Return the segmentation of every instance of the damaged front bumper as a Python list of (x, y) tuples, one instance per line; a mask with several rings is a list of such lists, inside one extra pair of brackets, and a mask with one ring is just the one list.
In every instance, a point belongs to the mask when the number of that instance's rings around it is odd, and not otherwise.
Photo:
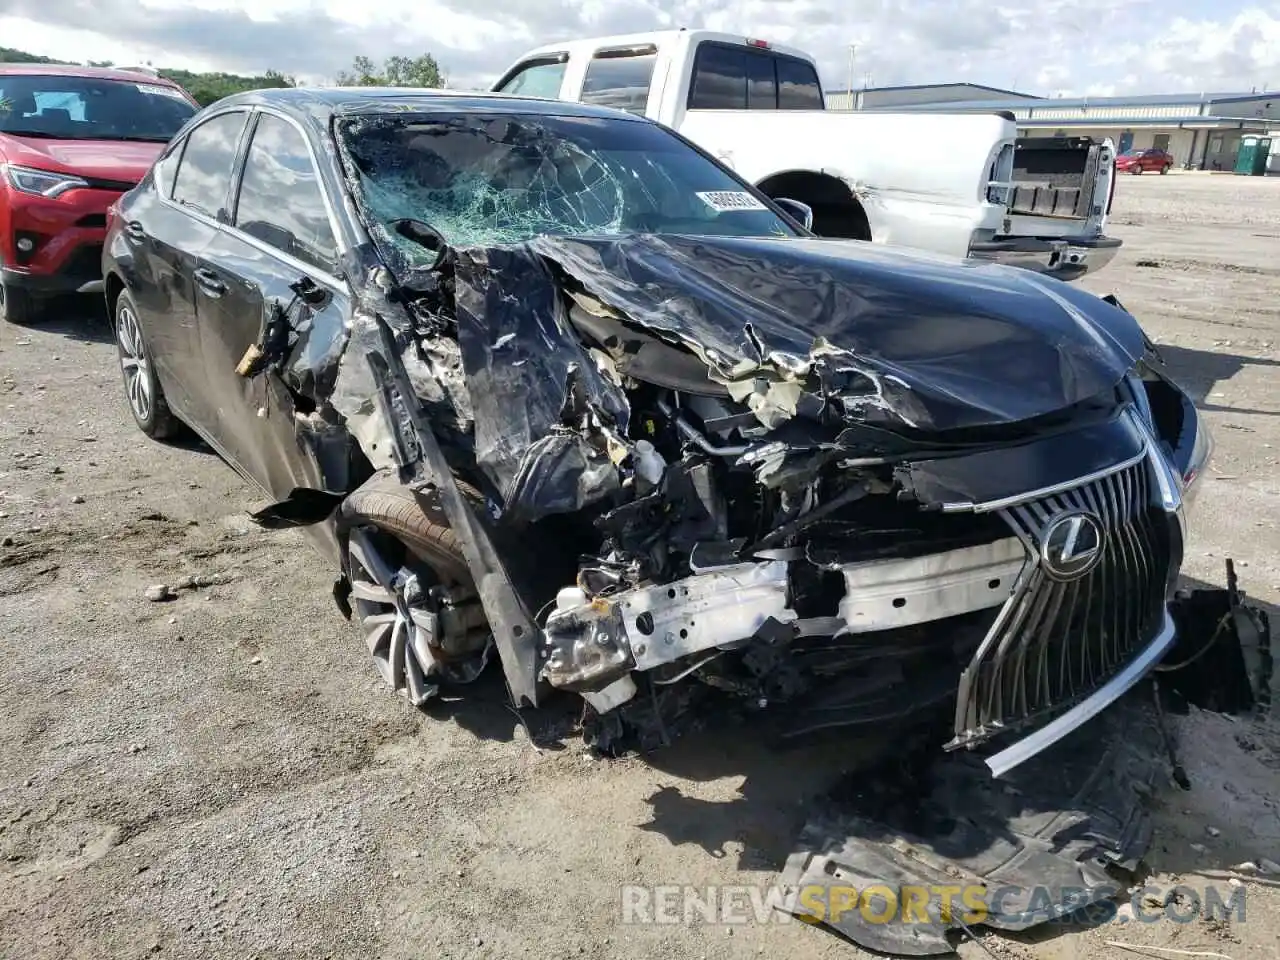
[[(1131, 406), (1110, 426), (1134, 451), (1116, 464), (1029, 492), (975, 502), (941, 502), (943, 514), (997, 515), (1012, 535), (989, 542), (915, 556), (825, 566), (844, 583), (836, 617), (803, 618), (791, 604), (792, 565), (811, 565), (813, 558), (786, 551), (766, 551), (748, 562), (716, 563), (693, 553), (690, 577), (592, 598), (576, 587), (562, 591), (544, 629), (541, 677), (557, 687), (578, 692), (602, 715), (636, 697), (635, 673), (650, 674), (665, 685), (696, 672), (726, 653), (765, 648), (802, 650), (809, 638), (874, 642), (906, 628), (928, 626), (941, 641), (960, 617), (987, 614), (985, 632), (959, 675), (952, 749), (973, 747), (1017, 729), (1034, 728), (1032, 733), (985, 758), (991, 773), (1001, 777), (1091, 720), (1147, 675), (1173, 645), (1177, 635), (1168, 605), (1182, 551), (1187, 487), (1169, 463), (1144, 418)], [(970, 469), (950, 464), (919, 484), (943, 490)]]

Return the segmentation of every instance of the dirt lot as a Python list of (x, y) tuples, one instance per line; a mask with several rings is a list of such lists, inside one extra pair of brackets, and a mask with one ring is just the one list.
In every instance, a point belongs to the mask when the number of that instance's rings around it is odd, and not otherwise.
[[(0, 638), (0, 956), (17, 958), (169, 956), (286, 957), (613, 957), (860, 956), (856, 948), (802, 924), (621, 926), (621, 884), (771, 883), (800, 825), (804, 798), (824, 785), (841, 759), (829, 750), (774, 757), (744, 740), (686, 743), (651, 761), (592, 761), (576, 743), (536, 750), (493, 689), (477, 700), (415, 712), (380, 686), (362, 645), (329, 599), (332, 576), (299, 535), (259, 532), (244, 515), (261, 501), (209, 453), (148, 443), (131, 424), (103, 320), (71, 311), (42, 329), (0, 328)], [(1114, 229), (1127, 243), (1120, 260), (1085, 286), (1115, 293), (1140, 317), (1207, 412), (1219, 445), (1199, 503), (1186, 575), (1220, 585), (1223, 557), (1236, 557), (1244, 588), (1276, 609), (1280, 588), (1280, 180), (1187, 175), (1123, 179), (1115, 202)], [(1280, 737), (1275, 726), (1196, 714), (1179, 722), (1193, 790), (1164, 795), (1151, 857), (1153, 887), (1221, 885), (1240, 861), (1280, 860)], [(1280, 956), (1280, 876), (1245, 873), (1247, 920), (1133, 923), (990, 937), (961, 948), (964, 957), (1132, 958), (1109, 940), (1243, 959)], [(154, 582), (182, 586), (174, 602), (148, 603), (143, 592)]]

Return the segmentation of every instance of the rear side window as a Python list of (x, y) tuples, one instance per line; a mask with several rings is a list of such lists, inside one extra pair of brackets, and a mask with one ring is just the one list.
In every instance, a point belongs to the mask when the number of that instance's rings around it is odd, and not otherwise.
[(747, 109), (777, 110), (777, 87), (773, 61), (769, 56), (747, 52), (744, 58), (747, 81)]
[(496, 92), (546, 99), (555, 99), (559, 97), (567, 62), (562, 58), (534, 61), (519, 69), (504, 83), (499, 86)]
[(741, 48), (734, 48), (702, 43), (699, 47), (696, 55), (688, 105), (690, 109), (745, 109), (747, 101), (747, 85), (745, 51)]
[(775, 57), (778, 86), (778, 108), (783, 109), (798, 109), (819, 110), (824, 108), (820, 82), (815, 68), (807, 62), (789, 57)]
[(303, 262), (329, 273), (337, 270), (337, 246), (325, 206), (322, 189), (303, 134), (285, 120), (263, 113), (258, 120), (246, 158), (235, 214), (235, 226), (242, 231)]
[(700, 45), (696, 55), (688, 105), (689, 109), (821, 109), (823, 101), (817, 73), (811, 64), (801, 60), (744, 47), (709, 43)]
[(644, 115), (646, 108), (656, 57), (656, 50), (650, 46), (622, 51), (599, 51), (587, 67), (580, 101), (595, 104)]
[(226, 203), (239, 141), (246, 118), (244, 111), (235, 111), (214, 117), (191, 130), (187, 138), (174, 180), (173, 200), (198, 210), (211, 217), (217, 217)]

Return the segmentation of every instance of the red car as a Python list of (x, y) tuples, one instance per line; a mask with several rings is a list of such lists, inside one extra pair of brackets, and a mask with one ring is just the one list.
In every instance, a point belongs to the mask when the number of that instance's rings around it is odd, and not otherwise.
[(1115, 163), (1115, 169), (1119, 172), (1126, 172), (1137, 175), (1147, 171), (1157, 172), (1161, 174), (1167, 174), (1174, 164), (1173, 156), (1165, 150), (1156, 148), (1150, 148), (1139, 150), (1132, 150), (1117, 156)]
[(0, 317), (18, 324), (39, 321), (49, 296), (101, 290), (101, 253), (109, 207), (122, 193), (139, 183), (164, 145), (199, 108), (186, 92), (168, 80), (129, 71), (41, 64), (0, 64)]

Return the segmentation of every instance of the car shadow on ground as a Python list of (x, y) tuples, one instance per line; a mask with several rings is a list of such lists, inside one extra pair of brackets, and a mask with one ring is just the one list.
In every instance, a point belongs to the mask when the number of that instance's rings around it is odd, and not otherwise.
[(1280, 415), (1280, 410), (1262, 410), (1215, 403), (1214, 393), (1220, 392), (1218, 386), (1248, 367), (1280, 368), (1280, 360), (1192, 349), (1169, 345), (1159, 345), (1158, 349), (1175, 381), (1191, 395), (1200, 409), (1215, 412), (1241, 414)]
[(114, 333), (101, 297), (93, 295), (75, 295), (67, 297), (60, 297), (47, 304), (47, 318), (29, 328), (15, 327), (14, 329), (57, 334), (71, 340), (88, 343), (107, 344), (114, 343)]

